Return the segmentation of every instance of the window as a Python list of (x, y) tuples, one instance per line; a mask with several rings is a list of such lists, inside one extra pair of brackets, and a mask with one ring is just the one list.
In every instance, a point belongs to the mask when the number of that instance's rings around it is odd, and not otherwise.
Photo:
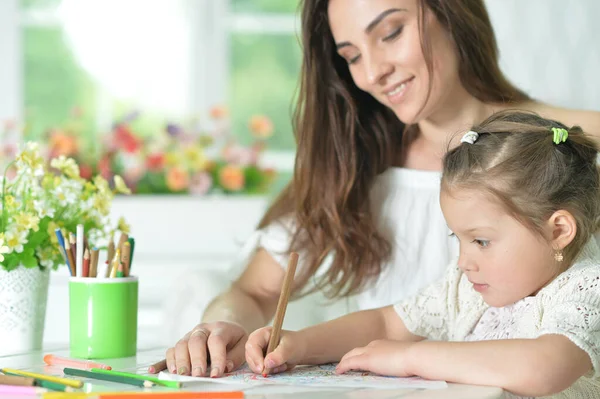
[[(80, 121), (91, 134), (98, 134), (116, 118), (132, 109), (151, 110), (140, 123), (149, 125), (164, 117), (205, 113), (213, 104), (224, 103), (230, 106), (234, 130), (243, 143), (248, 136), (246, 122), (252, 114), (264, 114), (273, 120), (276, 133), (268, 143), (278, 169), (291, 169), (293, 162), (294, 140), (291, 130), (291, 113), (300, 70), (300, 47), (298, 41), (298, 1), (291, 0), (139, 0), (3, 0), (0, 11), (10, 10), (13, 14), (0, 17), (0, 34), (18, 30), (20, 59), (18, 67), (9, 73), (0, 71), (0, 83), (11, 77), (22, 82), (13, 89), (13, 95), (23, 106), (20, 112), (28, 121), (27, 138), (40, 139), (47, 129), (65, 122), (74, 108), (84, 113)], [(15, 113), (15, 109), (0, 102), (0, 119)], [(0, 41), (0, 53), (8, 47)]]

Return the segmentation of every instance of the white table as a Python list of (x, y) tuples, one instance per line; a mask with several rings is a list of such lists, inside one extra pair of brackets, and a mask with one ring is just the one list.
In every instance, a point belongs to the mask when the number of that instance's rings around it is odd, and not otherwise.
[[(262, 386), (244, 390), (246, 399), (268, 399), (275, 398), (296, 399), (305, 398), (309, 395), (311, 399), (412, 399), (500, 399), (504, 397), (503, 390), (499, 388), (453, 384), (448, 384), (449, 388), (438, 390), (378, 390), (368, 389), (354, 390), (346, 388), (332, 389), (298, 387)], [(50, 348), (43, 351), (24, 354), (0, 357), (0, 367), (14, 368), (56, 375), (61, 375), (62, 371), (58, 368), (45, 365), (43, 361), (43, 355), (47, 353), (68, 357), (69, 351), (63, 348), (55, 350)], [(163, 358), (165, 349), (147, 349), (138, 351), (137, 357), (101, 361), (109, 364), (116, 370), (135, 372), (142, 374), (146, 372), (148, 366)], [(85, 379), (84, 392), (131, 391), (142, 389), (137, 387), (102, 381)], [(238, 390), (240, 386), (210, 383), (200, 385), (196, 384), (182, 390), (199, 391), (212, 391)], [(168, 390), (168, 388), (156, 387), (151, 391)]]

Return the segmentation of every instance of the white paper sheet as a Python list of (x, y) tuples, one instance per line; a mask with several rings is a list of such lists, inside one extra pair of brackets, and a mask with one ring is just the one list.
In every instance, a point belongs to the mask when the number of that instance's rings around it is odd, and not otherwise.
[(342, 375), (335, 374), (335, 365), (330, 364), (326, 365), (297, 367), (291, 371), (265, 377), (255, 374), (246, 367), (228, 374), (221, 378), (194, 377), (177, 375), (162, 371), (159, 375), (159, 379), (172, 380), (186, 382), (209, 382), (225, 384), (239, 384), (247, 387), (259, 385), (289, 385), (310, 387), (353, 388), (398, 389), (441, 389), (447, 387), (447, 382), (426, 380), (418, 377), (409, 377), (405, 378), (380, 376), (366, 372), (349, 372)]

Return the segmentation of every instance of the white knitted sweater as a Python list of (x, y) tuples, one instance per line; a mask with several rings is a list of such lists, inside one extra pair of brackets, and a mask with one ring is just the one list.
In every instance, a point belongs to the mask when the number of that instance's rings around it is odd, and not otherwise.
[(565, 336), (589, 355), (594, 369), (578, 380), (569, 388), (551, 398), (587, 399), (600, 398), (600, 249), (593, 238), (585, 246), (574, 265), (541, 290), (536, 296), (527, 298), (503, 308), (491, 308), (482, 299), (455, 263), (448, 270), (444, 279), (428, 287), (416, 296), (396, 304), (395, 309), (409, 330), (414, 334), (434, 340), (459, 341), (520, 338), (531, 339), (547, 334), (559, 334)]

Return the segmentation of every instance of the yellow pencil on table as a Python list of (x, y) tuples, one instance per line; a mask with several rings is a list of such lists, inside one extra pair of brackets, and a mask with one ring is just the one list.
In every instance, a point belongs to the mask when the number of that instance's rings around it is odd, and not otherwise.
[(42, 374), (13, 369), (8, 368), (4, 368), (0, 370), (4, 373), (13, 375), (17, 375), (34, 378), (35, 379), (44, 380), (57, 383), (76, 388), (80, 388), (83, 386), (83, 382), (79, 380), (58, 377)]
[[(279, 344), (282, 325), (292, 288), (295, 272), (299, 257), (298, 253), (291, 252), (281, 291), (278, 303), (271, 333), (265, 357), (275, 349)], [(262, 373), (265, 378), (268, 375), (270, 370), (264, 366)]]

